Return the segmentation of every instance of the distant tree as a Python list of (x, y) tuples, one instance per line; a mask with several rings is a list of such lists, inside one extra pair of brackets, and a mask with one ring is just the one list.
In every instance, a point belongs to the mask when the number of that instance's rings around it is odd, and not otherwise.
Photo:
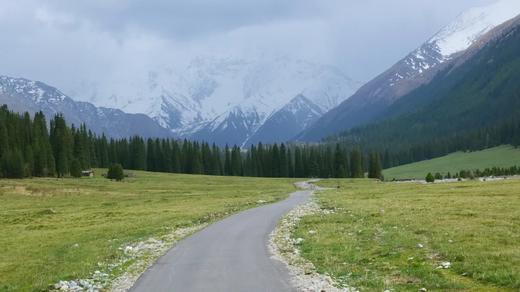
[(280, 169), (280, 174), (279, 172), (280, 177), (288, 177), (289, 175), (289, 160), (287, 156), (287, 150), (286, 146), (282, 143), (280, 146), (279, 157), (280, 157), (279, 161)]
[(302, 152), (300, 148), (296, 148), (294, 151), (294, 164), (295, 172), (294, 176), (300, 178), (304, 177), (305, 176), (304, 172), (304, 165), (302, 156)]
[(50, 137), (51, 144), (54, 152), (54, 157), (56, 160), (55, 166), (58, 177), (62, 177), (69, 174), (69, 164), (71, 160), (73, 153), (73, 138), (71, 134), (71, 130), (67, 126), (65, 120), (62, 115), (58, 114), (51, 122)]
[(5, 153), (2, 157), (2, 173), (4, 177), (9, 178), (23, 178), (25, 174), (24, 167), (24, 163), (23, 158), (19, 150), (9, 151)]
[(350, 154), (350, 163), (351, 169), (350, 173), (353, 178), (364, 178), (363, 164), (361, 152), (358, 150), (353, 150)]
[(288, 172), (288, 176), (291, 177), (295, 177), (295, 170), (293, 160), (293, 158), (290, 147), (288, 150), (287, 148), (287, 158)]
[(435, 180), (434, 176), (430, 173), (428, 173), (426, 177), (426, 181), (427, 183), (431, 183), (435, 182)]
[(110, 166), (107, 173), (107, 177), (108, 179), (112, 179), (118, 181), (120, 181), (124, 179), (124, 173), (123, 168), (120, 163), (115, 163), (111, 165)]
[(334, 156), (334, 162), (333, 160), (334, 166), (334, 177), (339, 178), (343, 178), (347, 177), (347, 167), (348, 165), (346, 156), (338, 143), (336, 146)]
[(369, 155), (369, 166), (368, 177), (371, 178), (377, 179), (381, 179), (383, 178), (380, 158), (378, 153), (373, 153)]
[(443, 178), (443, 176), (438, 172), (437, 172), (434, 177), (436, 181), (437, 180), (442, 180)]
[(79, 160), (75, 158), (75, 159), (72, 160), (70, 168), (70, 175), (75, 178), (80, 178), (82, 175), (82, 169), (81, 164)]
[(224, 151), (225, 158), (224, 167), (224, 175), (228, 176), (232, 175), (232, 170), (231, 155), (230, 150), (228, 145), (226, 145)]
[(271, 149), (271, 170), (270, 172), (272, 177), (280, 177), (281, 172), (280, 161), (280, 152), (277, 144), (275, 143)]
[(233, 176), (238, 176), (242, 175), (242, 162), (240, 149), (238, 146), (234, 146), (231, 151), (230, 161), (231, 173), (229, 173)]

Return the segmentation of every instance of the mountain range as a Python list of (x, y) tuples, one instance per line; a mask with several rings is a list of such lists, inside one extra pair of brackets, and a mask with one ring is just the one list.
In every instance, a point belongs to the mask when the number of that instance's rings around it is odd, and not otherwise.
[(363, 125), (380, 121), (403, 112), (417, 110), (423, 99), (417, 92), (456, 66), (460, 66), (515, 23), (515, 18), (520, 12), (520, 0), (501, 0), (490, 5), (471, 9), (465, 12), (418, 48), (384, 72), (362, 86), (334, 66), (318, 64), (285, 56), (260, 56), (248, 59), (205, 57), (194, 58), (183, 67), (165, 66), (106, 88), (94, 84), (75, 90), (72, 98), (57, 89), (40, 82), (4, 76), (0, 77), (0, 103), (6, 103), (12, 110), (33, 112), (41, 110), (49, 117), (61, 111), (68, 121), (77, 125), (83, 122), (96, 133), (104, 133), (111, 137), (125, 137), (133, 135), (148, 137), (173, 137), (214, 142), (220, 145), (238, 145), (244, 147), (260, 142), (267, 143), (291, 141), (319, 141), (324, 138)]
[(429, 83), (439, 72), (460, 61), (466, 50), (484, 45), (489, 40), (488, 33), (520, 14), (520, 1), (512, 0), (502, 0), (486, 6), (473, 8), (463, 13), (421, 46), (381, 74), (361, 87), (356, 93), (341, 104), (321, 117), (317, 122), (299, 135), (297, 139), (303, 141), (317, 141), (323, 138), (357, 126), (373, 122), (382, 118), (382, 113), (398, 100), (421, 86)]
[(67, 121), (77, 126), (84, 124), (95, 133), (100, 134), (104, 134), (110, 137), (115, 138), (127, 137), (135, 135), (146, 137), (166, 137), (171, 136), (171, 133), (157, 124), (154, 120), (143, 114), (129, 114), (117, 109), (98, 107), (86, 102), (80, 102), (74, 100), (57, 89), (41, 82), (28, 80), (23, 78), (16, 78), (4, 76), (0, 76), (0, 104), (6, 104), (11, 110), (19, 112), (28, 112), (32, 114), (41, 110), (49, 119), (59, 113), (63, 114)]
[(142, 113), (151, 117), (177, 137), (215, 142), (221, 145), (228, 143), (244, 146), (260, 141), (267, 143), (285, 141), (289, 140), (308, 127), (326, 112), (337, 106), (354, 92), (360, 85), (335, 67), (300, 60), (285, 56), (263, 57), (246, 59), (201, 57), (192, 60), (185, 68), (163, 68), (149, 73), (146, 80), (130, 81), (120, 86), (111, 87), (110, 91), (102, 92), (98, 89), (77, 94), (82, 98), (102, 106), (118, 108), (130, 113)]
[(381, 112), (378, 121), (352, 128), (328, 139), (332, 141), (341, 141), (348, 144), (359, 144), (372, 149), (389, 151), (391, 156), (398, 155), (400, 163), (423, 160), (462, 150), (479, 150), (505, 144), (519, 145), (520, 117), (520, 31), (520, 15), (488, 32), (479, 43), (475, 43), (459, 57), (457, 61), (438, 73), (431, 82), (405, 95)]

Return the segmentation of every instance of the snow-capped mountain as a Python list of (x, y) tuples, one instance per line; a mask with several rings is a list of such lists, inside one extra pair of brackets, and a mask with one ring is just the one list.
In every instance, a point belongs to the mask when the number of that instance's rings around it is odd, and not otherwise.
[(327, 113), (312, 126), (298, 136), (298, 140), (316, 140), (362, 124), (377, 120), (386, 108), (405, 95), (422, 85), (430, 82), (438, 72), (450, 66), (472, 46), (485, 44), (488, 39), (487, 35), (494, 29), (503, 25), (520, 14), (520, 0), (499, 0), (490, 5), (473, 8), (461, 14), (451, 23), (442, 29), (434, 36), (389, 69), (363, 86), (351, 97), (336, 108)]
[[(302, 95), (298, 95), (286, 105), (268, 118), (254, 134), (247, 139), (247, 144), (256, 144), (260, 142), (265, 143), (271, 143), (279, 141), (288, 141), (295, 137), (295, 133), (299, 133), (306, 129), (322, 116), (324, 113), (323, 109), (304, 96)], [(279, 126), (283, 124), (283, 128)]]
[(170, 132), (163, 128), (150, 118), (142, 114), (127, 114), (120, 110), (108, 108), (98, 107), (86, 102), (79, 102), (75, 101), (57, 89), (41, 82), (18, 78), (4, 76), (0, 76), (0, 105), (6, 104), (10, 110), (18, 112), (26, 112), (33, 113), (41, 111), (45, 114), (48, 120), (58, 113), (62, 113), (68, 122), (77, 126), (83, 123), (85, 123), (89, 129), (98, 134), (103, 134), (114, 138), (129, 137), (133, 135), (138, 135), (146, 137), (167, 137), (172, 136)]
[(465, 50), (471, 46), (477, 40), (491, 30), (501, 24), (515, 17), (520, 14), (520, 1), (514, 0), (499, 0), (492, 4), (485, 6), (472, 8), (462, 14), (453, 22), (444, 28), (427, 42), (433, 44), (438, 52), (446, 58)]
[(413, 78), (455, 58), (474, 44), (491, 30), (509, 20), (514, 18), (520, 14), (520, 1), (514, 0), (500, 0), (490, 5), (472, 8), (462, 13), (451, 23), (442, 29), (434, 36), (424, 44), (406, 57), (404, 61), (409, 69), (397, 73), (394, 81), (398, 82), (400, 79)]
[[(301, 124), (297, 127), (288, 126), (281, 120), (277, 125), (275, 116), (281, 111), (285, 111), (283, 115), (292, 115), (291, 119), (299, 123), (301, 114), (295, 107), (300, 106), (313, 109), (309, 114), (314, 119), (338, 105), (352, 94), (360, 86), (335, 67), (317, 64), (287, 57), (260, 57), (256, 59), (244, 59), (200, 57), (191, 61), (187, 66), (180, 68), (165, 67), (150, 72), (137, 81), (133, 80), (118, 86), (112, 86), (103, 93), (96, 87), (96, 95), (84, 91), (80, 96), (99, 105), (119, 108), (127, 112), (143, 113), (153, 118), (163, 126), (171, 130), (176, 136), (209, 141), (221, 144), (229, 143), (246, 146), (262, 131), (261, 136), (271, 142), (281, 142), (293, 137), (310, 123)], [(278, 130), (271, 134), (261, 127), (268, 122)], [(293, 102), (298, 97), (299, 102)], [(287, 112), (288, 106), (292, 108)]]

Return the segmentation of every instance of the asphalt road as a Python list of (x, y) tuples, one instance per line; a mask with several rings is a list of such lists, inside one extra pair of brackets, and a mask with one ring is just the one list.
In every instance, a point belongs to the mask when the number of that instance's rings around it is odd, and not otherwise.
[(254, 292), (259, 291), (294, 291), (289, 282), (289, 273), (283, 264), (270, 258), (268, 247), (269, 235), (283, 215), (299, 204), (306, 202), (312, 191), (304, 190), (293, 193), (284, 201), (248, 210), (229, 217), (210, 226), (183, 240), (162, 257), (139, 278), (130, 291), (181, 291), (185, 292), (196, 291), (223, 291), (227, 292), (240, 291)]

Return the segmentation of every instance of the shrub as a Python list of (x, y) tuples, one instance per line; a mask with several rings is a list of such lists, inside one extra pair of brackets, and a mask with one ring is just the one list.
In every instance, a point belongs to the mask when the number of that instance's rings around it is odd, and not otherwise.
[(428, 173), (426, 177), (426, 179), (425, 177), (427, 183), (431, 183), (435, 182), (435, 180), (434, 176), (430, 173)]
[(111, 165), (110, 165), (108, 170), (107, 177), (109, 179), (113, 179), (117, 181), (119, 181), (123, 180), (124, 176), (124, 172), (122, 167), (121, 164), (113, 164)]

